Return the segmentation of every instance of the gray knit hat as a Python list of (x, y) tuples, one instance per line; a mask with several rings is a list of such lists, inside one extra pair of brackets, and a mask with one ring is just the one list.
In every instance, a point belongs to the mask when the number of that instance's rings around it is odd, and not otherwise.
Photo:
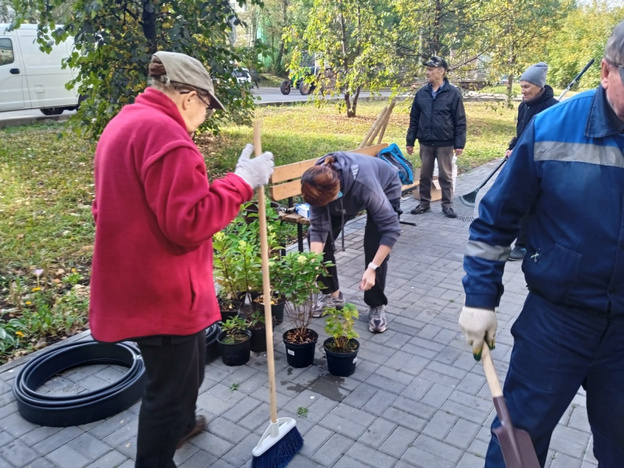
[(214, 92), (214, 87), (210, 76), (204, 66), (197, 59), (181, 53), (159, 51), (154, 54), (163, 64), (166, 72), (166, 76), (172, 81), (189, 85), (204, 91), (209, 94), (212, 106), (216, 109), (224, 109), (223, 105), (217, 98)]
[(609, 61), (620, 66), (624, 66), (624, 20), (616, 26), (607, 42), (605, 50), (605, 58)]
[(546, 78), (548, 67), (543, 61), (538, 63), (530, 66), (526, 70), (520, 77), (520, 81), (526, 81), (533, 84), (537, 85), (541, 88), (545, 86), (546, 82)]

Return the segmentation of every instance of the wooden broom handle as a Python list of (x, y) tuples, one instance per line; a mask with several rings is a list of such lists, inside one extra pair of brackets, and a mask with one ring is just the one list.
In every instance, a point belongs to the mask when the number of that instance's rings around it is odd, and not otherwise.
[[(269, 254), (266, 219), (266, 211), (264, 187), (262, 186), (257, 189), (258, 209), (259, 228), (261, 251), (261, 258), (263, 285), (263, 290), (265, 321), (268, 373), (268, 379), (270, 394), (270, 415), (272, 423), (277, 423), (277, 412), (274, 357), (273, 336), (273, 326), (271, 308), (271, 297), (268, 254)], [(253, 126), (253, 142), (255, 155), (256, 157), (262, 154), (260, 131), (260, 122), (255, 120)]]
[(500, 397), (503, 395), (502, 389), (493, 364), (490, 351), (488, 345), (484, 342), (482, 350), (482, 354), (481, 358), (483, 365), (486, 378), (493, 398)]

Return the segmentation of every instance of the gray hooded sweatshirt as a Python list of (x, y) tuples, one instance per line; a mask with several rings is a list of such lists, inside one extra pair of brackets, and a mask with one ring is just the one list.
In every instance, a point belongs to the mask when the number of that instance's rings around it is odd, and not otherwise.
[(328, 154), (319, 159), (316, 165), (321, 165), (327, 156), (336, 156), (336, 161), (333, 166), (337, 169), (340, 182), (340, 188), (343, 196), (322, 207), (310, 206), (310, 224), (309, 233), (311, 242), (318, 242), (325, 243), (331, 228), (331, 222), (329, 216), (336, 217), (342, 217), (344, 223), (353, 218), (360, 212), (364, 210), (371, 216), (377, 226), (381, 236), (380, 244), (392, 248), (399, 237), (400, 230), (399, 218), (390, 201), (400, 199), (402, 186), (396, 169), (386, 162), (376, 157), (355, 153), (337, 152)]

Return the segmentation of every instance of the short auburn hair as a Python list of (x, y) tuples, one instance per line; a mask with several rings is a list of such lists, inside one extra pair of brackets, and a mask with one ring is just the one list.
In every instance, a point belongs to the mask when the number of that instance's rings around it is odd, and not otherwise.
[(304, 201), (310, 205), (315, 206), (324, 206), (336, 199), (340, 190), (340, 181), (337, 170), (333, 167), (336, 160), (335, 156), (327, 156), (321, 165), (316, 165), (306, 170), (301, 177), (301, 191)]

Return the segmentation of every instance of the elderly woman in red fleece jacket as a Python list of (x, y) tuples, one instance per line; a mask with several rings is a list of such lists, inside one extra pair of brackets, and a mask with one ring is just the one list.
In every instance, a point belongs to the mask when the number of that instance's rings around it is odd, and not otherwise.
[(95, 153), (95, 198), (93, 209), (96, 230), (91, 283), (90, 326), (93, 337), (102, 342), (137, 341), (146, 367), (147, 382), (139, 415), (136, 467), (174, 467), (173, 454), (184, 442), (204, 429), (205, 417), (195, 415), (195, 406), (205, 367), (205, 329), (220, 318), (212, 275), (212, 236), (227, 225), (237, 214), (242, 203), (251, 199), (254, 189), (267, 183), (273, 169), (273, 155), (268, 152), (250, 160), (253, 148), (250, 144), (243, 150), (234, 172), (209, 184), (204, 159), (191, 137), (204, 120), (223, 106), (216, 97), (210, 75), (199, 61), (186, 55), (172, 52), (156, 52), (149, 66), (150, 86), (111, 120), (102, 134)]

